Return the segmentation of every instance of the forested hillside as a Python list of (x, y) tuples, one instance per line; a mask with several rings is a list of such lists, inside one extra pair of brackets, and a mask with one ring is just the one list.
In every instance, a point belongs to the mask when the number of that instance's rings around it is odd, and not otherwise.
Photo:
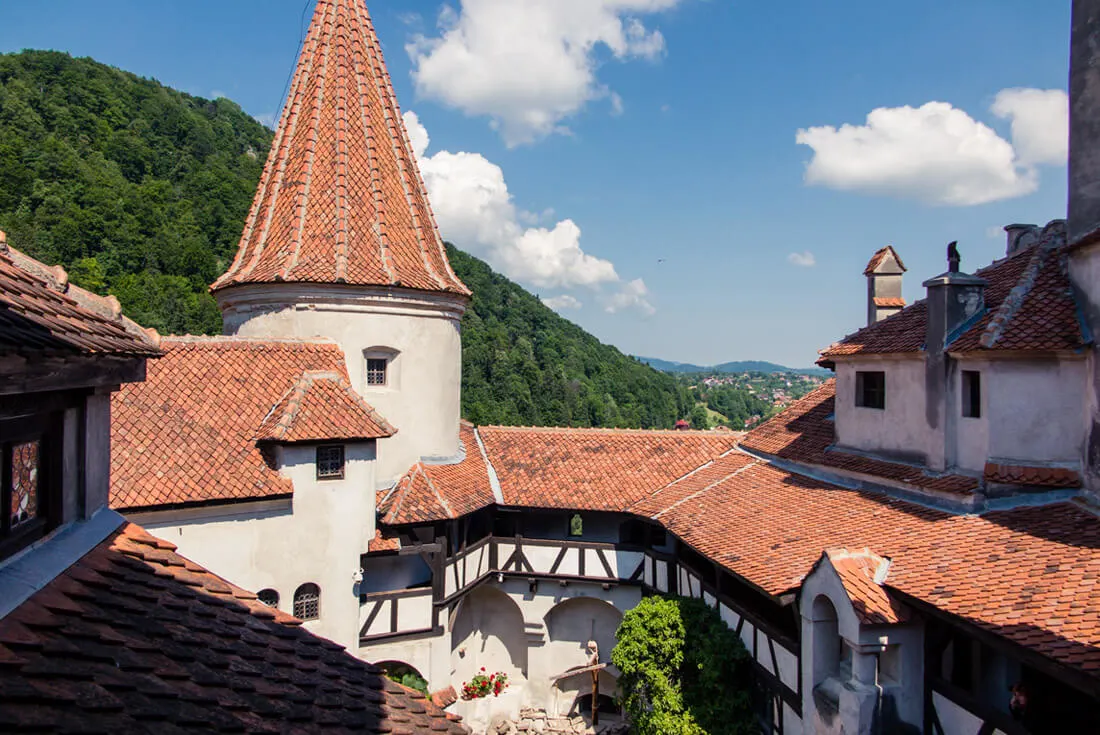
[(130, 317), (166, 333), (209, 333), (220, 331), (220, 316), (206, 288), (232, 257), (273, 134), (228, 100), (209, 101), (172, 90), (157, 83), (89, 60), (54, 52), (28, 51), (0, 57), (0, 228), (7, 230), (13, 245), (46, 262), (63, 264), (77, 284), (101, 293), (115, 293)]
[[(224, 270), (233, 255), (273, 134), (228, 100), (198, 98), (99, 63), (54, 52), (28, 51), (0, 57), (0, 229), (7, 230), (11, 244), (46, 262), (66, 266), (74, 283), (98, 292), (116, 294), (128, 316), (163, 333), (215, 334), (221, 331), (220, 315), (206, 287)], [(691, 398), (673, 379), (623, 355), (559, 316), (519, 286), (492, 272), (483, 262), (451, 248), (455, 271), (475, 292), (464, 323), (463, 410), (468, 419), (481, 423), (643, 427), (668, 427), (690, 411)]]

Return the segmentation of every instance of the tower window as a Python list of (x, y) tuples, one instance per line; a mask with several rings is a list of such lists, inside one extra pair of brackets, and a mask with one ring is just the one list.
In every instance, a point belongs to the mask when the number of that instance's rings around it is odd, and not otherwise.
[(387, 372), (388, 360), (384, 358), (368, 358), (367, 362), (366, 381), (368, 386), (387, 386)]
[(279, 603), (279, 595), (277, 591), (269, 588), (260, 591), (257, 595), (260, 602), (272, 608), (277, 608)]
[(318, 446), (316, 454), (316, 475), (319, 480), (343, 479), (345, 475), (345, 462), (344, 447), (340, 445), (332, 445), (328, 446)]
[(961, 399), (962, 413), (963, 417), (981, 418), (981, 373), (977, 371), (962, 371), (962, 382)]
[(886, 391), (885, 380), (885, 371), (857, 371), (856, 376), (856, 405), (861, 407), (885, 410), (885, 395)]
[(319, 618), (320, 591), (318, 585), (311, 583), (307, 583), (300, 586), (295, 592), (294, 599), (293, 612), (294, 616), (304, 621), (315, 620)]

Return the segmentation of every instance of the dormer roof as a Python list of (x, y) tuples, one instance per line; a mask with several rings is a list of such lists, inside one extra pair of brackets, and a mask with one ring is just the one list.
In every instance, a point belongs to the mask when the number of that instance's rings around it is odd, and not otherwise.
[(282, 282), (390, 286), (467, 296), (470, 292), (450, 267), (406, 131), (376, 35), (363, 0), (318, 0), (276, 133), (233, 264), (211, 287), (215, 291), (235, 285)]
[(384, 438), (394, 435), (396, 431), (379, 413), (358, 395), (339, 371), (305, 371), (279, 400), (265, 418), (257, 433), (256, 440), (283, 443), (315, 442), (337, 440), (358, 440)]

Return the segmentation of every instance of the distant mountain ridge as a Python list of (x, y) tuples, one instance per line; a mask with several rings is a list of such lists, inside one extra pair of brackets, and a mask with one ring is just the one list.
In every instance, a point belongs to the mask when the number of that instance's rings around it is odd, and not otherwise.
[(751, 372), (774, 373), (790, 373), (806, 375), (818, 375), (831, 374), (828, 370), (817, 368), (792, 368), (766, 361), (734, 361), (712, 366), (703, 366), (694, 364), (663, 360), (658, 358), (634, 356), (639, 361), (663, 372), (674, 373), (738, 373)]

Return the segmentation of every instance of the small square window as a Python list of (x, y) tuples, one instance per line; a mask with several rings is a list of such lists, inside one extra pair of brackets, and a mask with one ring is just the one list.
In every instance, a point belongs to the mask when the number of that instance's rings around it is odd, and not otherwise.
[(977, 371), (962, 371), (961, 400), (962, 417), (981, 418), (981, 373)]
[(367, 366), (366, 381), (368, 386), (385, 386), (387, 383), (387, 366), (388, 360), (383, 358), (367, 358)]
[(337, 445), (335, 446), (321, 446), (317, 448), (316, 461), (317, 479), (344, 479), (345, 458), (343, 446)]
[(881, 410), (885, 409), (885, 373), (881, 371), (859, 371), (856, 375), (856, 405), (860, 407), (872, 408)]

